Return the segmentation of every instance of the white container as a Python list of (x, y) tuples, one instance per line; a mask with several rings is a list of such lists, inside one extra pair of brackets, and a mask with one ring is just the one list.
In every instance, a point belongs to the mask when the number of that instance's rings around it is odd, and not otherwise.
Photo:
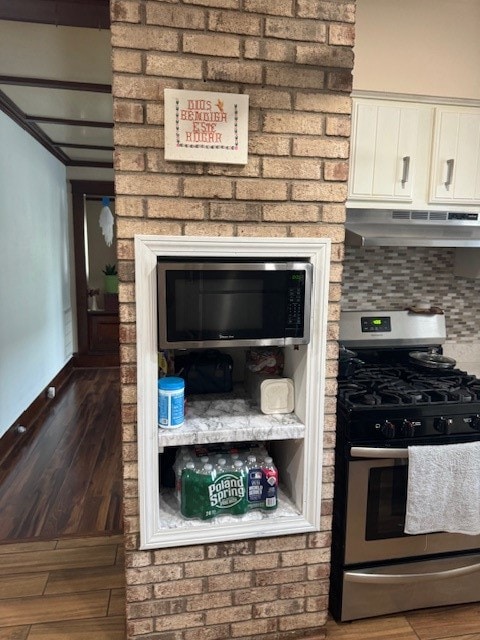
[(162, 377), (158, 382), (158, 424), (160, 428), (171, 429), (182, 427), (184, 423), (184, 379), (177, 377)]
[(259, 406), (263, 414), (280, 414), (291, 413), (294, 409), (294, 385), (291, 379), (278, 376), (268, 375), (264, 375), (247, 370), (246, 375), (245, 384), (247, 391), (252, 398)]

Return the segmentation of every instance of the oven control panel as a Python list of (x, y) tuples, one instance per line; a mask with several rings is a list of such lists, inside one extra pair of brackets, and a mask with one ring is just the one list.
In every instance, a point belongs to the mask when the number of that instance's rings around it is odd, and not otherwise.
[(340, 318), (340, 342), (345, 346), (353, 349), (373, 346), (378, 347), (400, 346), (439, 345), (445, 343), (446, 335), (445, 314), (420, 314), (412, 313), (406, 310), (366, 310), (364, 311), (342, 311)]
[(412, 444), (427, 438), (429, 444), (435, 444), (436, 440), (452, 438), (463, 436), (476, 440), (480, 439), (480, 413), (466, 413), (458, 415), (408, 416), (404, 414), (400, 416), (385, 412), (382, 418), (375, 416), (365, 419), (365, 415), (360, 421), (354, 420), (347, 428), (349, 441), (354, 444), (360, 442), (364, 443), (371, 442), (373, 446), (380, 446), (382, 442), (391, 446), (397, 441)]
[(361, 329), (362, 333), (383, 332), (391, 332), (391, 320), (389, 316), (361, 316)]

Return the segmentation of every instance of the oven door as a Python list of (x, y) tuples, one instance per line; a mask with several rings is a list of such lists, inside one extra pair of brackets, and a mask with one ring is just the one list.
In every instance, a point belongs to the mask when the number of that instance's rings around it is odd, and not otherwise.
[(416, 535), (408, 535), (404, 533), (407, 485), (408, 459), (408, 449), (400, 449), (358, 447), (352, 447), (350, 451), (351, 459), (348, 464), (348, 486), (346, 528), (345, 565), (400, 558), (410, 558), (454, 551), (461, 551), (480, 548), (480, 536), (469, 536), (461, 534), (439, 533)]

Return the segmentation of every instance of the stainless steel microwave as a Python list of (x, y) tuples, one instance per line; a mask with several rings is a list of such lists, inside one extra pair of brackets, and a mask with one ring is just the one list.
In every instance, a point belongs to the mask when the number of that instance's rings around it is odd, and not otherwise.
[(310, 341), (310, 316), (313, 264), (303, 261), (278, 261), (274, 260), (249, 262), (212, 261), (192, 262), (158, 262), (158, 292), (159, 348), (206, 348), (210, 347), (305, 344)]

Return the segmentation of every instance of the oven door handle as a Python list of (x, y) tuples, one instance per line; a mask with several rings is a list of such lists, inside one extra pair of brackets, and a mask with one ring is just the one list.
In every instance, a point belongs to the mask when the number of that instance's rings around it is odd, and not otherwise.
[(351, 447), (350, 452), (351, 457), (358, 458), (394, 459), (408, 459), (408, 448), (387, 448), (355, 447)]
[(480, 570), (480, 563), (476, 563), (467, 566), (441, 571), (426, 573), (398, 574), (384, 574), (345, 572), (344, 576), (345, 582), (351, 582), (367, 584), (399, 584), (408, 583), (414, 581), (419, 582), (440, 579), (448, 579), (473, 573)]

